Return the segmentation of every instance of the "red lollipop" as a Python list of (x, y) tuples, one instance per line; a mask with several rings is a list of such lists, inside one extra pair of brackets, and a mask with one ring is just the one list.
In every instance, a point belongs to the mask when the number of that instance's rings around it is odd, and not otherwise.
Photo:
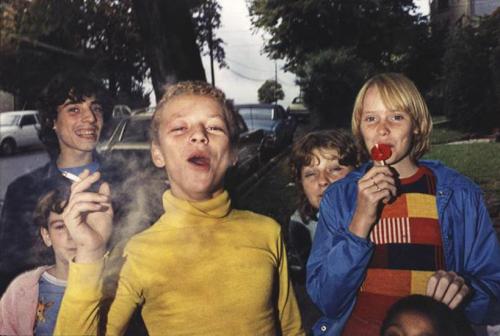
[(375, 161), (382, 161), (384, 165), (385, 163), (384, 161), (390, 158), (392, 154), (392, 151), (390, 146), (386, 144), (377, 144), (372, 147), (371, 152), (371, 158)]

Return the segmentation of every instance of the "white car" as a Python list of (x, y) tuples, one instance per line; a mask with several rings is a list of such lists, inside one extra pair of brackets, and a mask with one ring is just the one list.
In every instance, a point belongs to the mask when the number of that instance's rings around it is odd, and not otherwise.
[(27, 146), (42, 145), (38, 135), (40, 129), (40, 125), (38, 111), (29, 110), (27, 111), (13, 111), (0, 113), (0, 152), (6, 155), (12, 154), (17, 148)]
[(303, 98), (299, 96), (300, 97), (295, 97), (292, 101), (292, 103), (288, 106), (287, 110), (291, 115), (295, 116), (298, 120), (302, 120), (307, 121), (310, 117), (310, 112), (304, 104)]

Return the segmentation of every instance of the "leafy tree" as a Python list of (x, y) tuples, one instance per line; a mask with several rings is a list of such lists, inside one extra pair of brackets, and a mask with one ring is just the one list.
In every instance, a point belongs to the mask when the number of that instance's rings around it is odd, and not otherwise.
[(456, 29), (451, 33), (447, 43), (447, 49), (443, 59), (444, 71), (443, 75), (445, 91), (444, 95), (445, 105), (445, 112), (451, 121), (453, 125), (464, 130), (479, 132), (489, 131), (494, 127), (500, 126), (500, 64), (499, 60), (500, 52), (500, 10), (497, 10), (494, 14), (482, 21), (478, 27), (468, 26)]
[[(347, 100), (354, 95), (359, 88), (355, 82), (365, 79), (366, 75), (374, 71), (395, 71), (418, 75), (418, 82), (427, 85), (432, 82), (429, 77), (421, 76), (422, 72), (419, 67), (429, 68), (428, 61), (435, 54), (433, 45), (428, 43), (428, 26), (426, 20), (415, 12), (416, 8), (412, 0), (266, 0), (248, 0), (248, 5), (253, 25), (258, 29), (263, 30), (268, 38), (264, 50), (273, 59), (286, 59), (285, 69), (293, 72), (299, 76), (299, 82), (304, 92), (304, 98), (312, 110), (320, 114), (323, 120), (328, 120), (334, 124), (343, 123), (349, 118), (351, 111), (347, 108)], [(328, 112), (334, 106), (336, 112), (334, 117)], [(327, 86), (319, 88), (318, 83)], [(337, 92), (343, 92), (341, 97)], [(340, 116), (341, 112), (347, 115)]]
[(82, 0), (63, 0), (59, 1), (41, 0), (36, 1), (20, 0), (5, 0), (0, 9), (4, 15), (9, 9), (14, 24), (0, 26), (4, 36), (9, 36), (9, 43), (1, 45), (0, 66), (0, 87), (16, 94), (19, 107), (32, 107), (41, 89), (54, 74), (74, 68), (94, 73), (106, 79), (111, 92), (117, 96), (122, 96), (139, 105), (143, 105), (145, 100), (141, 85), (147, 73), (147, 67), (142, 51), (142, 43), (130, 10), (130, 0), (116, 1)]
[(306, 104), (310, 107), (312, 112), (316, 114), (320, 117), (320, 124), (326, 126), (344, 127), (349, 123), (355, 96), (362, 84), (372, 72), (370, 64), (353, 54), (353, 50), (342, 48), (338, 50), (330, 49), (322, 51), (311, 57), (299, 73), (299, 82), (303, 91)]
[(210, 55), (210, 45), (212, 46), (214, 58), (219, 64), (219, 67), (227, 67), (225, 60), (225, 52), (223, 46), (224, 42), (221, 38), (216, 36), (215, 30), (221, 27), (221, 7), (217, 0), (192, 0), (191, 9), (195, 31), (197, 36), (197, 43), (203, 55)]
[(261, 86), (258, 90), (258, 99), (260, 103), (272, 103), (284, 99), (284, 93), (282, 87), (282, 85), (274, 80), (266, 80)]
[(273, 58), (287, 60), (286, 68), (294, 71), (304, 63), (310, 54), (316, 54), (324, 49), (353, 48), (355, 54), (366, 60), (382, 66), (397, 61), (399, 55), (406, 52), (415, 34), (415, 27), (423, 23), (422, 18), (418, 15), (412, 15), (416, 8), (412, 0), (387, 0), (383, 1), (363, 0), (249, 0), (248, 4), (252, 22), (255, 27), (263, 30), (270, 35), (264, 50)]
[[(220, 8), (214, 0), (143, 0), (62, 0), (58, 1), (44, 0), (4, 0), (0, 6), (0, 88), (15, 93), (19, 107), (33, 107), (36, 97), (49, 78), (59, 71), (75, 68), (94, 73), (105, 79), (112, 93), (133, 107), (147, 105), (147, 100), (142, 85), (146, 77), (151, 76), (157, 97), (161, 94), (162, 88), (165, 83), (188, 79), (205, 79), (200, 53), (206, 46), (207, 30), (220, 26)], [(221, 39), (213, 35), (213, 44), (216, 58), (222, 65), (224, 57)], [(212, 19), (207, 21), (204, 13), (208, 3), (211, 7)]]

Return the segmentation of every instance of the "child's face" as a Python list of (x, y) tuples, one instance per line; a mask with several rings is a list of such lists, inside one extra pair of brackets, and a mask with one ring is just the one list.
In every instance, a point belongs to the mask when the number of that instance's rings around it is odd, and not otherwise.
[(50, 212), (48, 220), (48, 229), (41, 228), (41, 234), (45, 245), (52, 248), (55, 254), (56, 264), (59, 263), (67, 264), (76, 254), (76, 245), (68, 231), (64, 223), (61, 215), (54, 212)]
[(414, 313), (410, 312), (406, 312), (398, 315), (395, 320), (391, 323), (382, 336), (438, 336), (437, 332), (432, 325), (431, 321), (427, 318), (419, 314)]
[(390, 146), (392, 150), (392, 155), (386, 162), (398, 170), (398, 165), (403, 166), (412, 161), (409, 155), (412, 145), (413, 136), (416, 132), (413, 127), (410, 115), (406, 112), (402, 111), (391, 111), (385, 105), (376, 87), (370, 87), (367, 91), (363, 101), (363, 105), (361, 117), (360, 130), (366, 146), (369, 152), (374, 145), (382, 143)]
[(225, 121), (222, 109), (218, 102), (210, 97), (193, 95), (182, 95), (172, 99), (159, 111), (160, 115), (158, 131), (158, 142), (153, 142), (151, 150), (153, 161), (157, 167), (165, 167), (171, 187), (171, 191), (175, 196), (183, 199), (197, 201), (210, 199), (223, 191), (223, 178), (229, 166), (235, 163), (235, 156), (230, 144), (228, 127)]
[(102, 106), (96, 101), (95, 97), (86, 97), (82, 102), (76, 103), (71, 102), (69, 99), (57, 108), (57, 117), (54, 123), (54, 131), (56, 132), (61, 150), (61, 153), (72, 152), (92, 152), (95, 148), (99, 139), (103, 124), (103, 113)]
[(315, 149), (312, 151), (313, 159), (310, 164), (310, 165), (302, 167), (301, 174), (301, 179), (304, 192), (309, 202), (314, 208), (318, 209), (323, 194), (328, 185), (346, 176), (354, 168), (351, 166), (346, 166), (339, 164), (338, 158), (339, 156), (337, 151), (333, 149)]

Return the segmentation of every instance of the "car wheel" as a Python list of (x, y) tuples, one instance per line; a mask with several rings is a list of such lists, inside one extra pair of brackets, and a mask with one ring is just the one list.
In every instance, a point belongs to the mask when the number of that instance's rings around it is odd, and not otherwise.
[(13, 154), (16, 148), (16, 144), (14, 140), (12, 139), (5, 139), (0, 146), (0, 152), (4, 154), (5, 155), (9, 155)]

